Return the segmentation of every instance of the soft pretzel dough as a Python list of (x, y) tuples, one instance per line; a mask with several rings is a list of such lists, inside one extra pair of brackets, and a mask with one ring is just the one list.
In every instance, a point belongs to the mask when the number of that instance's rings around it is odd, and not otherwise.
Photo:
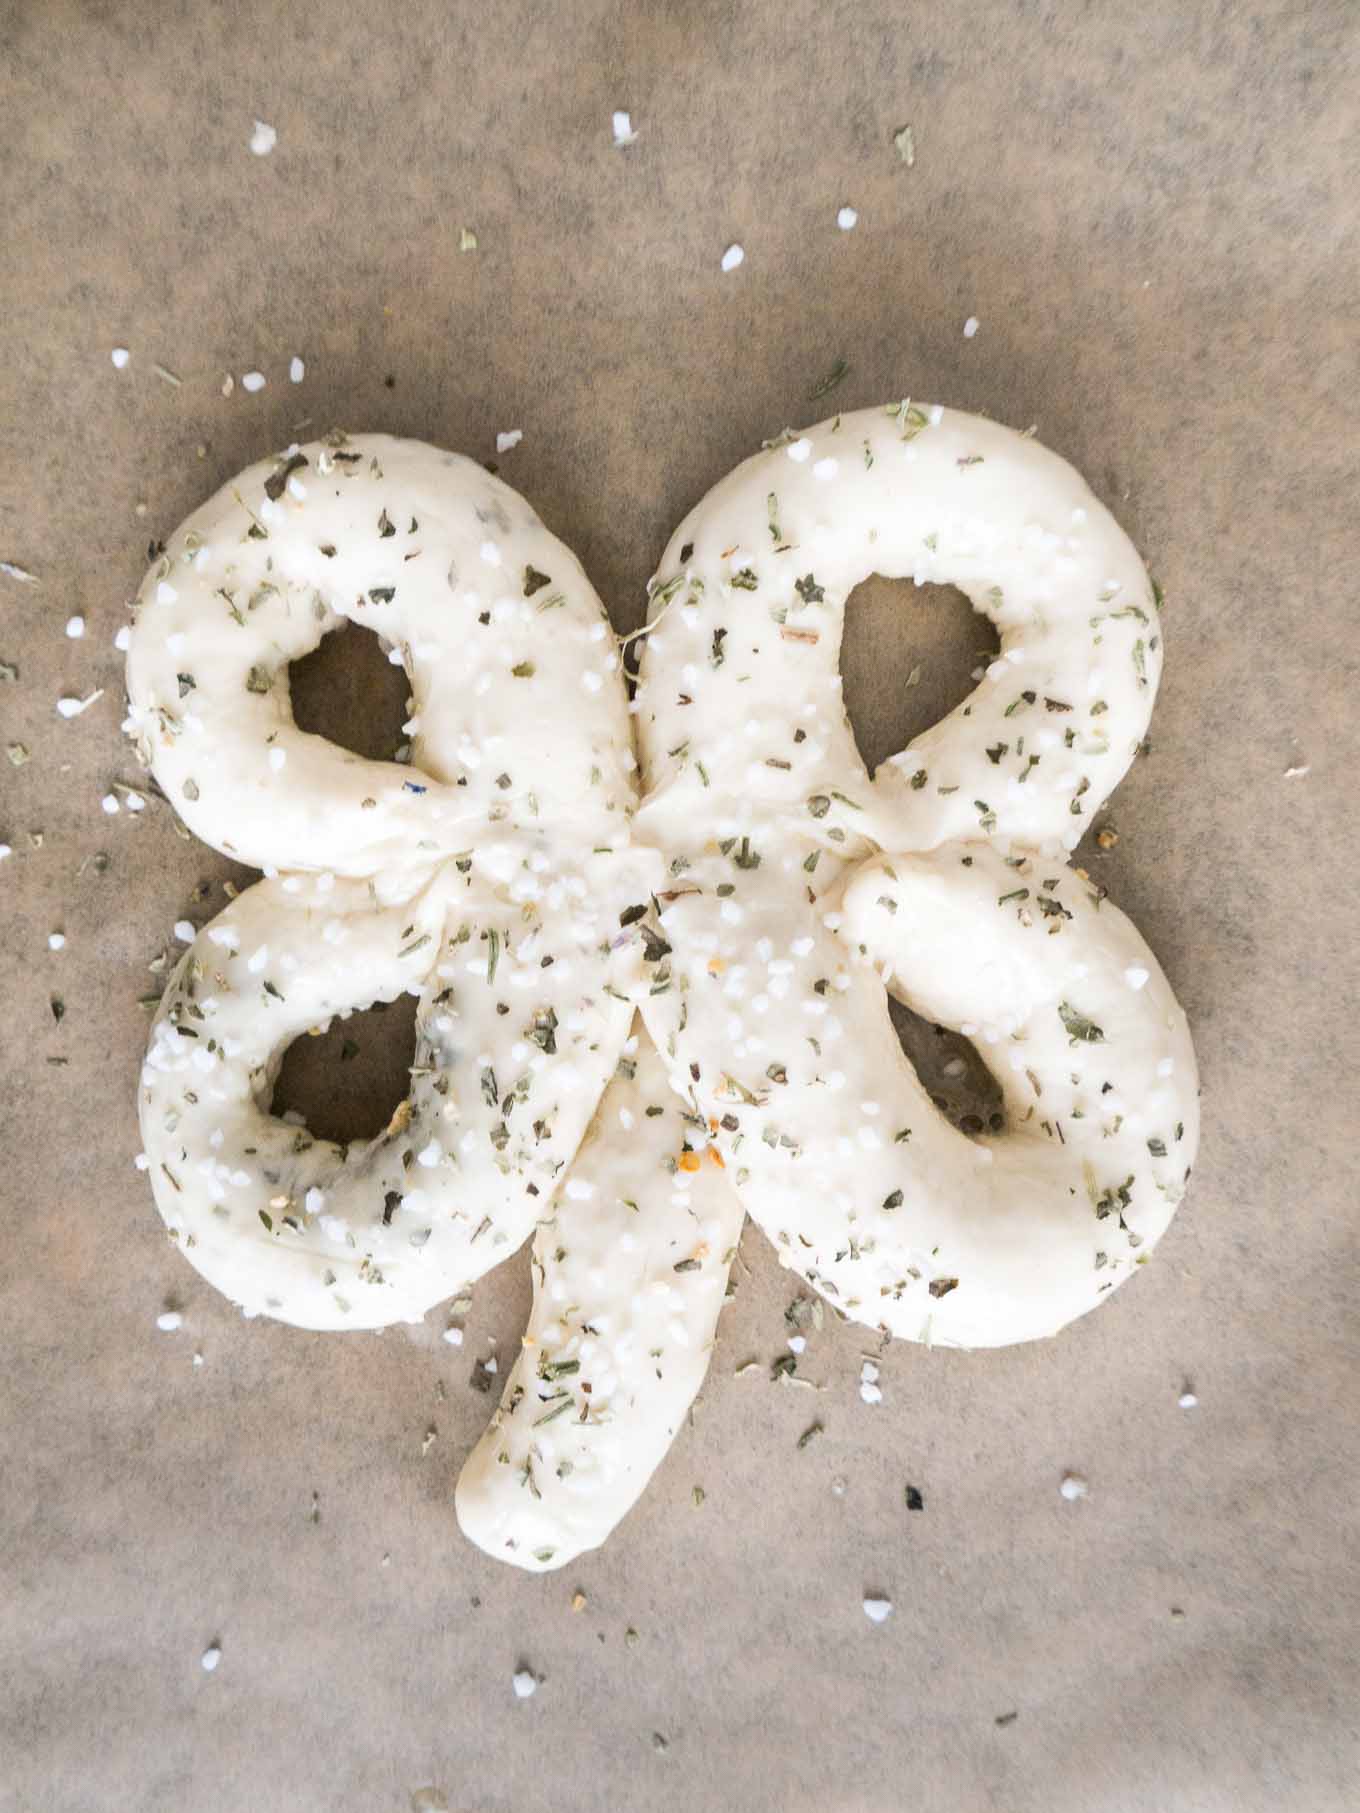
[[(263, 881), (243, 893), (201, 933), (171, 978), (154, 1025), (142, 1077), (141, 1126), (156, 1202), (186, 1256), (207, 1279), (245, 1309), (311, 1328), (352, 1329), (413, 1320), (516, 1250), (549, 1207), (628, 1034), (633, 943), (612, 956), (600, 954), (600, 911), (638, 894), (617, 857), (551, 855), (552, 885), (543, 891), (534, 866), (549, 855), (529, 840), (507, 841), (468, 858), (467, 872), (447, 863), (406, 903), (378, 907), (365, 883), (306, 876)], [(293, 1038), (376, 1000), (391, 1000), (406, 989), (420, 996), (411, 1090), (384, 1134), (340, 1147), (268, 1114), (279, 1061)]]
[[(1161, 664), (1158, 603), (1133, 548), (1069, 466), (1031, 441), (984, 421), (900, 403), (786, 438), (724, 479), (675, 533), (656, 583), (636, 706), (647, 796), (630, 845), (633, 775), (619, 665), (601, 607), (578, 565), (514, 493), (467, 460), (385, 436), (334, 437), (253, 467), (188, 520), (144, 583), (129, 657), (130, 727), (162, 785), (199, 836), (270, 871), (200, 934), (175, 971), (152, 1029), (139, 1106), (156, 1203), (188, 1259), (241, 1307), (311, 1328), (360, 1328), (417, 1318), (534, 1235), (534, 1310), (500, 1407), (458, 1480), (456, 1514), (472, 1541), (525, 1569), (557, 1568), (603, 1540), (644, 1490), (703, 1381), (745, 1209), (789, 1264), (849, 1316), (907, 1338), (982, 1347), (1047, 1335), (1093, 1306), (1145, 1259), (1180, 1199), (1199, 1135), (1194, 1058), (1183, 1014), (1139, 933), (1066, 858), (1143, 739)], [(846, 597), (871, 572), (956, 583), (998, 625), (1002, 648), (974, 695), (869, 781), (844, 715), (837, 664)], [(268, 1113), (278, 1062), (291, 1038), (403, 990), (420, 996), (411, 1092), (381, 1136), (341, 1148)], [(346, 616), (384, 635), (412, 677), (411, 766), (363, 762), (292, 724), (286, 668)], [(1004, 1095), (1006, 1134), (974, 1141), (945, 1123), (901, 1054), (884, 991), (976, 1040)]]
[[(188, 519), (144, 583), (128, 659), (132, 726), (159, 780), (193, 828), (224, 851), (278, 870), (240, 896), (197, 939), (166, 988), (143, 1070), (140, 1111), (151, 1180), (161, 1214), (198, 1270), (247, 1310), (314, 1328), (370, 1327), (419, 1316), (515, 1249), (549, 1207), (626, 1039), (641, 934), (631, 928), (653, 884), (627, 846), (633, 770), (619, 662), (601, 605), (576, 562), (515, 493), (471, 462), (417, 443), (339, 435), (253, 467)], [(338, 1148), (268, 1114), (278, 1063), (291, 1038), (404, 989), (421, 996), (411, 1094), (379, 1138)], [(286, 666), (345, 616), (380, 629), (399, 648), (413, 681), (412, 766), (365, 762), (291, 725)]]
[[(637, 823), (676, 876), (659, 916), (671, 981), (641, 1004), (676, 1085), (721, 1122), (728, 1175), (783, 1259), (854, 1318), (912, 1339), (993, 1346), (1054, 1332), (1129, 1275), (1165, 1229), (1194, 1158), (1198, 1128), (1195, 1064), (1183, 1014), (1138, 932), (1063, 860), (1134, 756), (1147, 725), (1162, 658), (1157, 598), (1130, 543), (1071, 468), (1031, 440), (977, 418), (903, 404), (837, 418), (752, 458), (717, 485), (675, 532), (659, 571), (637, 705), (646, 798)], [(843, 710), (837, 662), (846, 597), (870, 573), (958, 584), (999, 628), (1002, 650), (973, 695), (869, 781)], [(883, 978), (909, 1004), (974, 1038), (1003, 1088), (1009, 1125), (1003, 1138), (972, 1140), (948, 1126), (924, 1094), (889, 1025)]]
[[(473, 461), (427, 445), (380, 435), (334, 436), (248, 468), (187, 519), (142, 582), (128, 657), (129, 727), (165, 791), (196, 836), (255, 867), (381, 877), (467, 850), (489, 825), (572, 828), (583, 843), (604, 841), (633, 807), (632, 765), (617, 654), (602, 607), (574, 555), (543, 526), (524, 499)], [(409, 765), (364, 760), (293, 724), (286, 668), (346, 619), (378, 633), (405, 667), (412, 687)]]
[(539, 1222), (533, 1248), (534, 1301), (520, 1356), (511, 1372), (500, 1408), (463, 1469), (455, 1500), (463, 1532), (489, 1553), (530, 1568), (558, 1568), (602, 1542), (640, 1496), (680, 1428), (705, 1374), (745, 1210), (727, 1182), (706, 1128), (670, 1090), (665, 1071), (645, 1032), (631, 1041), (550, 1218)]

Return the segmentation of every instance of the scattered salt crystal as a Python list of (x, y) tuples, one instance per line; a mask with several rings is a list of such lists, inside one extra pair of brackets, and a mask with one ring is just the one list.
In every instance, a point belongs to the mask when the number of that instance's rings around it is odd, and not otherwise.
[(242, 388), (250, 393), (256, 393), (264, 388), (267, 381), (264, 375), (257, 370), (253, 370), (243, 375), (241, 379)]
[(134, 1156), (134, 1165), (137, 1170), (141, 1172), (146, 1172), (149, 1168), (149, 1160), (147, 1156), (144, 1152), (140, 1152)]
[(85, 621), (83, 615), (75, 615), (68, 619), (65, 628), (65, 635), (71, 639), (80, 639), (84, 636), (85, 628)]
[(743, 263), (745, 255), (743, 247), (739, 244), (733, 242), (724, 252), (721, 259), (721, 270), (726, 273), (733, 271)]
[(498, 453), (505, 453), (512, 450), (519, 445), (523, 438), (522, 430), (514, 430), (498, 432), (496, 438), (496, 449)]
[(787, 1345), (793, 1353), (800, 1355), (806, 1350), (806, 1337), (800, 1334), (796, 1334), (788, 1338)]
[(119, 346), (112, 349), (111, 354), (111, 359), (115, 369), (122, 370), (128, 366), (130, 359), (130, 354), (127, 348)]
[(859, 216), (856, 210), (850, 206), (843, 206), (839, 210), (836, 218), (838, 227), (843, 231), (850, 231), (857, 225)]
[(249, 143), (251, 152), (263, 158), (271, 153), (277, 142), (277, 132), (271, 125), (256, 119)]
[(288, 376), (291, 382), (295, 384), (302, 382), (305, 376), (305, 364), (302, 358), (295, 355), (290, 360)]
[(1136, 991), (1142, 989), (1149, 979), (1150, 973), (1147, 968), (1139, 965), (1131, 965), (1123, 971), (1123, 979), (1130, 988)]
[(1200, 1404), (1197, 1395), (1191, 1390), (1187, 1388), (1178, 1397), (1178, 1407), (1187, 1410), (1195, 1408)]
[(117, 814), (120, 809), (118, 800), (111, 792), (102, 797), (101, 802), (102, 811), (111, 816)]
[(67, 941), (65, 935), (57, 930), (48, 935), (47, 941), (49, 949), (55, 952), (63, 949)]
[(222, 1653), (220, 1646), (212, 1643), (203, 1653), (201, 1657), (201, 1666), (204, 1671), (210, 1673), (215, 1671), (219, 1665)]
[(117, 632), (114, 639), (114, 648), (120, 652), (126, 652), (130, 644), (130, 626), (124, 625)]
[(197, 935), (196, 929), (192, 923), (186, 920), (176, 921), (173, 928), (174, 936), (181, 942), (188, 944), (192, 943)]
[(626, 111), (614, 111), (612, 117), (613, 142), (615, 147), (623, 147), (636, 142), (637, 135), (632, 126), (630, 113)]
[(450, 1325), (443, 1332), (443, 1340), (450, 1345), (457, 1347), (463, 1345), (464, 1331), (459, 1327)]
[(166, 604), (177, 602), (179, 592), (165, 580), (158, 582), (155, 595), (157, 603)]
[(978, 318), (974, 316), (969, 316), (965, 322), (963, 329), (964, 337), (970, 339), (976, 335), (980, 324)]
[(800, 438), (786, 446), (786, 453), (788, 458), (796, 463), (803, 463), (809, 458), (812, 448), (812, 442), (806, 438)]
[(863, 1607), (865, 1614), (872, 1623), (883, 1624), (893, 1612), (893, 1604), (889, 1599), (878, 1597), (866, 1597), (863, 1602)]
[(432, 1168), (438, 1165), (443, 1155), (442, 1148), (438, 1141), (432, 1139), (417, 1155), (417, 1161), (422, 1167)]
[(128, 811), (132, 813), (139, 813), (145, 809), (146, 801), (140, 793), (129, 789), (125, 796), (125, 803)]
[(276, 772), (281, 771), (286, 764), (287, 758), (287, 753), (285, 749), (275, 746), (269, 750), (269, 766)]
[(160, 1313), (157, 1318), (156, 1325), (158, 1329), (164, 1332), (175, 1332), (182, 1326), (183, 1317), (181, 1312), (174, 1310), (167, 1310)]
[(1076, 1501), (1088, 1497), (1089, 1489), (1087, 1481), (1079, 1475), (1069, 1473), (1064, 1475), (1059, 1488), (1063, 1499), (1070, 1501)]
[(534, 1675), (528, 1669), (520, 1669), (514, 1675), (512, 1681), (513, 1689), (517, 1698), (526, 1699), (530, 1697), (536, 1692), (538, 1683)]
[(12, 846), (7, 843), (0, 843), (0, 861), (6, 860), (12, 855), (13, 851)]

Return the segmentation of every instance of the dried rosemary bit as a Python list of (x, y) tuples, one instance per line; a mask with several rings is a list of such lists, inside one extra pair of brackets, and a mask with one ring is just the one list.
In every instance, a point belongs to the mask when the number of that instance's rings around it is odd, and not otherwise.
[(1061, 1019), (1073, 1042), (1103, 1042), (1105, 1036), (1102, 1028), (1080, 1013), (1067, 1002), (1059, 1002), (1058, 1011)]
[(834, 389), (843, 381), (850, 371), (850, 367), (844, 357), (836, 360), (829, 372), (809, 391), (809, 401), (816, 401)]

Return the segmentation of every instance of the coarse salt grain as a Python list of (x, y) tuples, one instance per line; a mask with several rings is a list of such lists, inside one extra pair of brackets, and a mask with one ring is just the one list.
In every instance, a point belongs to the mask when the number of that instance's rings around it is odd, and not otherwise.
[(281, 771), (287, 763), (287, 752), (282, 748), (275, 746), (270, 749), (268, 758), (270, 767), (276, 772)]
[(516, 1671), (512, 1679), (513, 1689), (516, 1697), (523, 1700), (529, 1698), (537, 1691), (538, 1683), (533, 1674), (526, 1669)]
[(1068, 1473), (1062, 1479), (1059, 1489), (1062, 1497), (1069, 1502), (1080, 1500), (1088, 1496), (1089, 1488), (1087, 1481), (1079, 1475)]
[(1178, 1406), (1184, 1410), (1196, 1408), (1199, 1402), (1197, 1395), (1191, 1390), (1185, 1389), (1178, 1398)]
[(55, 952), (63, 949), (67, 941), (65, 935), (57, 930), (48, 935), (47, 941), (49, 949)]
[(863, 1609), (866, 1616), (870, 1621), (876, 1624), (883, 1624), (892, 1613), (894, 1608), (892, 1602), (886, 1598), (876, 1597), (866, 1597), (863, 1601)]
[(457, 1347), (462, 1345), (464, 1340), (464, 1331), (459, 1327), (450, 1325), (443, 1332), (443, 1340), (450, 1345)]
[(302, 382), (305, 376), (305, 364), (302, 358), (296, 355), (291, 358), (289, 366), (289, 380), (295, 384)]
[(85, 632), (85, 621), (82, 615), (74, 615), (68, 619), (65, 628), (65, 635), (71, 639), (82, 639)]
[(523, 432), (517, 428), (513, 430), (498, 432), (496, 436), (496, 449), (498, 453), (505, 453), (512, 450), (519, 445), (523, 438)]
[(212, 1644), (201, 1654), (201, 1666), (204, 1672), (211, 1673), (215, 1671), (219, 1665), (222, 1653), (220, 1646)]
[(976, 335), (980, 324), (978, 318), (974, 316), (969, 316), (965, 322), (963, 329), (964, 337), (970, 339)]
[(111, 352), (111, 361), (115, 368), (119, 370), (127, 369), (130, 359), (130, 354), (127, 348), (119, 346), (113, 348)]
[(115, 795), (108, 793), (101, 798), (101, 808), (109, 816), (115, 815), (120, 811), (119, 803)]
[(721, 270), (726, 273), (733, 271), (743, 263), (745, 255), (743, 246), (733, 242), (724, 252), (721, 259)]
[(857, 212), (852, 206), (844, 206), (839, 209), (836, 219), (838, 227), (843, 231), (850, 231), (857, 225), (859, 217)]
[(250, 140), (250, 149), (256, 156), (263, 157), (271, 153), (277, 142), (277, 132), (271, 125), (257, 119), (254, 124)]
[(1136, 991), (1141, 990), (1149, 980), (1150, 974), (1147, 968), (1139, 965), (1132, 965), (1123, 970), (1123, 979), (1130, 988)]
[(241, 379), (241, 385), (244, 390), (250, 393), (260, 392), (266, 385), (267, 381), (263, 373), (257, 370), (253, 370), (244, 374)]
[(193, 942), (196, 936), (196, 929), (190, 921), (181, 920), (176, 922), (173, 928), (174, 936), (181, 942), (188, 944)]
[(181, 1312), (174, 1310), (167, 1310), (162, 1312), (157, 1316), (156, 1323), (157, 1328), (164, 1332), (175, 1332), (182, 1326), (183, 1317)]
[(626, 111), (614, 111), (612, 115), (612, 124), (613, 142), (616, 147), (623, 147), (636, 142), (637, 134), (632, 126), (630, 113)]
[(116, 633), (114, 639), (114, 647), (119, 652), (126, 652), (130, 645), (130, 626), (124, 625)]

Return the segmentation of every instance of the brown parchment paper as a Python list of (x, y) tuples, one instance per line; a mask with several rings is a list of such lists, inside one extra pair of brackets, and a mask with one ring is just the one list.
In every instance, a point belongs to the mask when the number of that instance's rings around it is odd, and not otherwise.
[[(0, 1804), (4, 1809), (524, 1813), (588, 1809), (1154, 1813), (1356, 1806), (1355, 1000), (1357, 131), (1360, 19), (1347, 3), (1017, 0), (346, 5), (12, 2), (1, 10), (0, 555), (38, 578), (0, 577), (1, 738), (31, 755), (0, 767), (4, 1247), (0, 1273)], [(817, 1397), (735, 1369), (782, 1353), (791, 1283), (753, 1230), (696, 1419), (610, 1546), (563, 1574), (531, 1579), (483, 1558), (456, 1531), (450, 1488), (494, 1401), (468, 1385), (475, 1357), (512, 1358), (528, 1296), (523, 1255), (478, 1286), (461, 1351), (440, 1330), (329, 1338), (241, 1320), (170, 1249), (138, 1171), (134, 1093), (153, 961), (181, 916), (202, 924), (244, 873), (175, 831), (166, 806), (106, 817), (101, 796), (138, 775), (120, 738), (121, 662), (112, 645), (147, 548), (230, 474), (311, 424), (411, 433), (492, 460), (497, 430), (524, 430), (500, 468), (580, 554), (621, 629), (633, 627), (669, 527), (733, 463), (781, 427), (910, 392), (1030, 426), (1084, 471), (1146, 553), (1167, 594), (1168, 661), (1150, 746), (1104, 814), (1119, 845), (1082, 853), (1156, 948), (1193, 1020), (1204, 1078), (1205, 1143), (1189, 1198), (1148, 1273), (1054, 1343), (973, 1357), (900, 1345), (885, 1354), (880, 1408), (857, 1395), (867, 1331), (830, 1320), (801, 1363)], [(987, 632), (956, 600), (872, 585), (849, 633), (848, 692), (865, 749), (881, 755), (960, 696)], [(333, 1042), (289, 1068), (294, 1097), (339, 1131), (375, 1125), (397, 1097), (406, 1021), (369, 1015), (349, 1066)], [(321, 726), (391, 747), (401, 705), (354, 635), (304, 681)], [(54, 701), (101, 686), (105, 696), (69, 723)], [(637, 143), (611, 145), (613, 109), (631, 111)], [(867, 1591), (895, 1601), (881, 1629), (860, 1608)], [(270, 156), (248, 148), (256, 118), (278, 131)], [(842, 358), (850, 371), (824, 401), (808, 395)], [(511, 1693), (517, 1665), (543, 1677), (532, 1700)], [(1090, 1482), (1084, 1502), (1058, 1495), (1069, 1468)]]

